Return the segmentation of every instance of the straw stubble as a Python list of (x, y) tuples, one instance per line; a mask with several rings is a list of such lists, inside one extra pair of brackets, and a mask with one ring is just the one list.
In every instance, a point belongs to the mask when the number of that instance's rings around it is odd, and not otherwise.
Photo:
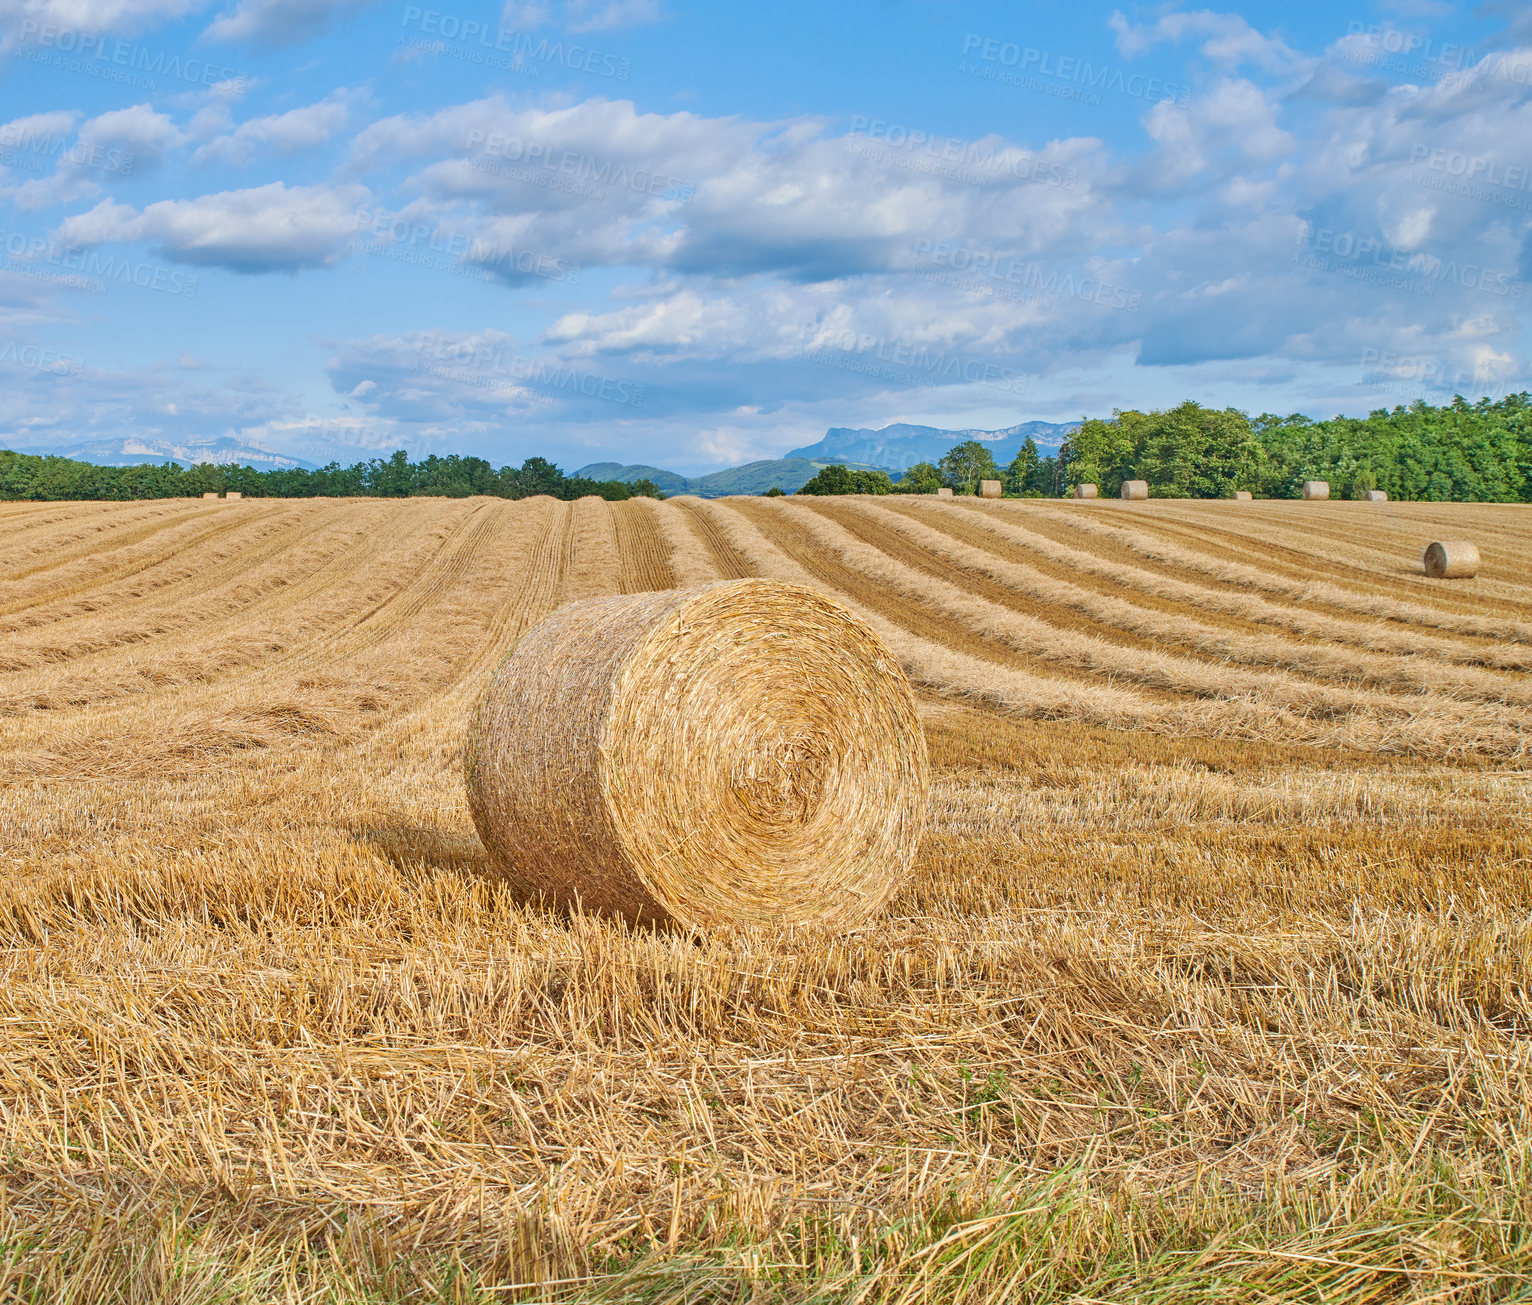
[(469, 730), (465, 764), (473, 820), (499, 869), (522, 893), (642, 921), (697, 928), (766, 923), (849, 927), (868, 919), (904, 881), (917, 850), (928, 803), (928, 765), (914, 697), (898, 662), (873, 631), (843, 608), (808, 587), (755, 579), (569, 604), (527, 634), (496, 672), (480, 701)]

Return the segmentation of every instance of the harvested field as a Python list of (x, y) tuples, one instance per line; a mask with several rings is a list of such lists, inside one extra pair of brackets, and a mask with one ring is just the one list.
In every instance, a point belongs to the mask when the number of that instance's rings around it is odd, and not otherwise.
[[(0, 504), (0, 1300), (797, 1300), (1526, 1299), (1532, 1283), (1532, 508), (1464, 504), (958, 501), (900, 498), (557, 501), (551, 499)], [(807, 583), (851, 606), (891, 645), (917, 686), (933, 767), (933, 818), (909, 888), (855, 932), (649, 932), (512, 900), (474, 834), (458, 761), (468, 712), (500, 656), (528, 626), (567, 601), (750, 575)], [(1483, 557), (1476, 580), (1431, 582), (1419, 559), (1434, 538), (1474, 539)]]

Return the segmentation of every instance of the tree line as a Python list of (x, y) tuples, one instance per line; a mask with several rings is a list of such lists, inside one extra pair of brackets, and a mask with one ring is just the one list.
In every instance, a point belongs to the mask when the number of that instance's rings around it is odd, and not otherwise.
[(1258, 497), (1298, 498), (1305, 480), (1328, 480), (1333, 497), (1360, 498), (1370, 489), (1382, 489), (1396, 500), (1532, 502), (1532, 396), (1522, 391), (1497, 401), (1456, 399), (1442, 407), (1419, 402), (1358, 417), (1315, 421), (1301, 414), (1250, 416), (1236, 409), (1211, 409), (1190, 400), (1166, 411), (1118, 410), (1108, 419), (1085, 419), (1061, 446), (1058, 457), (1044, 457), (1029, 438), (1011, 464), (1000, 468), (984, 443), (965, 440), (935, 464), (919, 463), (897, 481), (881, 472), (827, 466), (801, 488), (800, 494), (931, 493), (944, 486), (960, 494), (976, 494), (980, 479), (1000, 480), (1007, 495), (1051, 497), (1070, 492), (1077, 483), (1096, 483), (1103, 495), (1116, 496), (1124, 480), (1144, 479), (1154, 497), (1227, 499), (1235, 490), (1249, 490)]
[(20, 454), (0, 449), (0, 500), (113, 500), (200, 497), (203, 493), (236, 491), (247, 497), (385, 497), (486, 495), (517, 499), (544, 494), (567, 501), (591, 494), (613, 501), (642, 496), (664, 498), (652, 481), (600, 481), (566, 474), (547, 459), (531, 456), (518, 467), (496, 467), (479, 457), (452, 455), (411, 462), (404, 450), (344, 468), (337, 461), (318, 469), (291, 468), (261, 471), (248, 467), (200, 463), (186, 468), (175, 463), (102, 466), (61, 457)]
[[(1030, 437), (1009, 465), (998, 467), (987, 445), (970, 439), (955, 446), (936, 463), (920, 462), (896, 480), (882, 471), (827, 465), (797, 491), (803, 494), (933, 493), (941, 487), (973, 495), (982, 479), (999, 480), (1008, 496), (1058, 497), (1080, 483), (1096, 483), (1102, 495), (1115, 496), (1124, 480), (1145, 479), (1155, 497), (1227, 498), (1237, 489), (1272, 498), (1298, 498), (1305, 479), (1327, 480), (1333, 497), (1360, 497), (1369, 489), (1383, 489), (1396, 500), (1532, 502), (1532, 395), (1524, 392), (1495, 401), (1457, 398), (1442, 407), (1419, 402), (1354, 418), (1314, 421), (1302, 414), (1249, 416), (1239, 410), (1206, 408), (1192, 400), (1165, 411), (1118, 410), (1108, 419), (1085, 419), (1053, 456), (1045, 456)], [(114, 467), (0, 450), (0, 500), (163, 499), (235, 491), (253, 497), (488, 495), (516, 499), (542, 494), (566, 500), (593, 494), (609, 500), (664, 496), (653, 482), (597, 481), (569, 475), (541, 456), (497, 469), (480, 457), (452, 455), (411, 462), (404, 451), (348, 466), (260, 471), (244, 466), (153, 464)]]

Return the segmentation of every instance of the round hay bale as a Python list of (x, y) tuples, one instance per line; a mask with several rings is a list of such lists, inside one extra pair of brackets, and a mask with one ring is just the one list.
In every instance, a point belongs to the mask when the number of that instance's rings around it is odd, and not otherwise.
[(926, 744), (909, 684), (894, 655), (867, 625), (812, 588), (748, 578), (686, 589), (587, 600), (566, 605), (525, 635), (494, 674), (474, 712), (464, 753), (472, 818), (498, 869), (523, 893), (650, 923), (702, 928), (733, 924), (857, 924), (875, 913), (905, 880), (917, 850), (930, 799)]
[(1074, 488), (1073, 498), (1083, 500), (1098, 498), (1098, 486), (1094, 483), (1079, 483)]
[(1302, 488), (1302, 499), (1307, 500), (1328, 500), (1330, 495), (1330, 488), (1328, 482), (1315, 480), (1304, 481)]
[(209, 500), (217, 501), (220, 495), (215, 491), (207, 491), (202, 493), (202, 498), (204, 501)]
[(1127, 480), (1121, 484), (1121, 498), (1125, 500), (1145, 500), (1150, 496), (1147, 482), (1140, 480)]
[(1476, 544), (1464, 541), (1434, 542), (1425, 547), (1422, 560), (1425, 572), (1429, 577), (1438, 579), (1471, 578), (1476, 575), (1480, 565), (1480, 555)]
[(1236, 490), (1233, 494), (1233, 499), (1237, 501), (1249, 501), (1253, 500), (1253, 495), (1251, 491), (1243, 490)]
[(950, 498), (954, 497), (954, 490), (949, 487), (939, 487), (936, 492), (938, 497), (945, 498)]
[(229, 501), (236, 501), (242, 499), (242, 491), (227, 491), (225, 497)]
[(1388, 496), (1386, 492), (1378, 489), (1368, 489), (1364, 495), (1364, 501), (1371, 502), (1388, 502)]
[(1002, 481), (985, 479), (980, 481), (980, 498), (1002, 498)]

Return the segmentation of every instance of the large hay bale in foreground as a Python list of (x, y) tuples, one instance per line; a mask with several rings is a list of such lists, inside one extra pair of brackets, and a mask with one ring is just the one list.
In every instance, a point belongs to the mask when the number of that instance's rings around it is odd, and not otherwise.
[(980, 498), (1002, 498), (1002, 481), (985, 479), (980, 481)]
[(1430, 578), (1473, 578), (1480, 567), (1480, 555), (1476, 544), (1464, 541), (1434, 542), (1425, 547), (1422, 560), (1425, 572)]
[(948, 487), (939, 487), (936, 492), (938, 497), (943, 498), (950, 498), (954, 497), (954, 492), (952, 488)]
[(1121, 484), (1121, 498), (1125, 500), (1146, 500), (1149, 496), (1149, 489), (1146, 481), (1140, 480), (1127, 480)]
[(1094, 483), (1080, 483), (1075, 486), (1073, 495), (1075, 499), (1085, 500), (1098, 498), (1098, 486)]
[(1237, 501), (1249, 501), (1253, 500), (1253, 495), (1251, 491), (1243, 490), (1236, 490), (1233, 494), (1233, 499)]
[(1302, 499), (1307, 500), (1313, 500), (1317, 501), (1328, 500), (1330, 493), (1329, 483), (1325, 481), (1309, 480), (1302, 483)]
[(1364, 492), (1364, 501), (1371, 502), (1388, 502), (1388, 496), (1386, 492), (1378, 489), (1370, 489)]
[(815, 922), (846, 928), (870, 917), (904, 881), (916, 853), (928, 806), (929, 776), (925, 741), (909, 684), (893, 654), (867, 625), (812, 588), (749, 578), (687, 589), (588, 600), (567, 605), (526, 634), (492, 677), (473, 715), (464, 756), (472, 817), (498, 868), (523, 892), (647, 922), (701, 928), (730, 924)]

